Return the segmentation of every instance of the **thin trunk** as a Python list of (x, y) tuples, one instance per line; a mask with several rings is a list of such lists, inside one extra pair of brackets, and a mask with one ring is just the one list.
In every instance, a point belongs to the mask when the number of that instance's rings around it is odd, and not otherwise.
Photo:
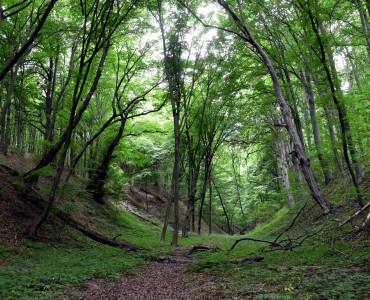
[(237, 173), (235, 165), (235, 159), (234, 152), (233, 150), (232, 157), (232, 165), (234, 178), (237, 194), (237, 201), (239, 205), (242, 214), (243, 220), (243, 227), (241, 231), (243, 232), (246, 230), (247, 226), (246, 218), (242, 204), (241, 198), (240, 185), (240, 160), (239, 163), (239, 169), (238, 173)]
[(18, 108), (18, 112), (17, 131), (17, 150), (20, 151), (22, 150), (22, 145), (23, 125), (23, 100), (24, 80), (24, 67), (22, 71), (21, 84), (21, 90), (19, 95)]
[(199, 174), (199, 168), (195, 167), (195, 168), (192, 179), (191, 178), (189, 200), (187, 210), (184, 220), (182, 232), (182, 236), (184, 237), (188, 237), (188, 233), (190, 229), (190, 226), (191, 218), (194, 212), (195, 200), (196, 199), (197, 185)]
[(305, 87), (306, 96), (308, 101), (311, 120), (313, 134), (314, 138), (315, 146), (319, 160), (324, 176), (325, 180), (325, 184), (329, 184), (333, 178), (331, 173), (326, 159), (324, 156), (324, 152), (322, 147), (320, 134), (318, 125), (316, 119), (316, 112), (315, 101), (313, 92), (312, 87), (310, 75), (309, 75), (307, 69), (304, 75), (301, 69), (301, 80)]
[(203, 186), (201, 194), (201, 202), (198, 215), (198, 223), (197, 234), (200, 235), (201, 233), (201, 223), (203, 215), (203, 209), (207, 187), (208, 181), (208, 167), (206, 164), (205, 170)]
[(5, 102), (3, 106), (0, 118), (0, 153), (6, 154), (9, 144), (8, 145), (10, 119), (11, 101), (14, 90), (15, 81), (17, 76), (20, 64), (20, 62), (18, 62), (15, 67), (14, 70), (12, 68), (11, 73), (10, 80), (9, 84), (6, 89), (7, 93), (7, 98), (6, 96)]
[(289, 207), (292, 207), (294, 203), (294, 199), (291, 190), (289, 178), (288, 173), (288, 169), (286, 163), (286, 155), (284, 147), (284, 138), (282, 132), (279, 131), (279, 129), (275, 129), (273, 135), (276, 147), (276, 151), (278, 155), (279, 159), (280, 166), (283, 182), (283, 183), (287, 196), (288, 203)]
[(369, 28), (368, 27), (366, 13), (365, 9), (363, 8), (361, 0), (357, 0), (357, 6), (360, 17), (362, 27), (367, 44), (367, 50), (369, 58), (370, 58), (370, 38), (368, 32)]
[[(163, 16), (161, 10), (161, 4), (162, 3), (158, 2), (159, 19), (159, 23), (161, 31), (163, 47), (165, 71), (169, 87), (172, 108), (173, 120), (174, 124), (175, 152), (175, 158), (173, 170), (173, 175), (172, 182), (174, 202), (174, 231), (172, 240), (170, 245), (178, 246), (179, 220), (179, 187), (180, 165), (180, 139), (179, 116), (179, 107), (177, 107), (176, 102), (172, 81), (167, 53), (167, 49), (166, 45), (165, 36)], [(165, 235), (166, 231), (166, 227), (164, 225), (162, 232), (162, 240), (164, 240)]]
[[(76, 114), (77, 107), (79, 103), (77, 96), (77, 91), (80, 83), (76, 83), (73, 100), (73, 103), (70, 114), (71, 121), (72, 130), (77, 126), (82, 116), (89, 104), (91, 99), (96, 91), (102, 72), (105, 60), (111, 43), (107, 40), (107, 44), (103, 47), (103, 51), (96, 74), (91, 87), (86, 96), (82, 104)], [(68, 137), (68, 128), (66, 129), (53, 147), (48, 150), (44, 155), (36, 167), (30, 171), (26, 173), (24, 177), (25, 182), (31, 185), (35, 185), (37, 183), (39, 175), (35, 174), (35, 172), (50, 164), (55, 158), (64, 144)]]
[(227, 230), (228, 234), (232, 234), (232, 230), (229, 217), (228, 215), (224, 204), (220, 193), (214, 181), (212, 181), (212, 182), (219, 197), (222, 208), (227, 222), (228, 232)]
[(210, 170), (209, 183), (209, 214), (209, 234), (212, 234), (212, 187), (211, 183), (212, 173), (212, 169)]
[(32, 44), (35, 39), (39, 36), (39, 33), (43, 26), (47, 18), (54, 6), (58, 0), (52, 0), (46, 8), (38, 24), (35, 29), (27, 39), (21, 47), (19, 51), (16, 51), (12, 57), (1, 71), (0, 74), (0, 81), (3, 80), (6, 75), (13, 67), (15, 65), (19, 62), (21, 58), (26, 52)]

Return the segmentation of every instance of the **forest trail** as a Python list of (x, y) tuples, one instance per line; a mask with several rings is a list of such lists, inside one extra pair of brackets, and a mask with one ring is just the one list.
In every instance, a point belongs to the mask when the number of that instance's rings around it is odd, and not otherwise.
[(101, 300), (105, 299), (134, 300), (170, 300), (213, 299), (229, 299), (217, 294), (214, 281), (217, 277), (198, 273), (192, 273), (188, 272), (185, 265), (196, 260), (188, 254), (191, 247), (180, 247), (164, 256), (160, 257), (158, 262), (153, 262), (139, 268), (137, 274), (133, 275), (123, 275), (119, 281), (111, 279), (93, 279), (83, 288), (79, 289), (82, 295), (73, 299), (86, 299)]

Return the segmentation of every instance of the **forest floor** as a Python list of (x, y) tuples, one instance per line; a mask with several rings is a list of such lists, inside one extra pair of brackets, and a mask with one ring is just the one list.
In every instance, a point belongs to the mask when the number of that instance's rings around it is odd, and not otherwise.
[[(243, 236), (203, 233), (199, 236), (191, 232), (188, 238), (179, 237), (180, 248), (168, 245), (173, 233), (169, 230), (166, 243), (160, 242), (161, 228), (116, 206), (114, 202), (100, 205), (91, 200), (81, 184), (70, 185), (59, 194), (53, 212), (41, 229), (36, 240), (31, 241), (24, 238), (21, 233), (40, 213), (40, 209), (17, 192), (23, 188), (21, 173), (25, 172), (24, 163), (30, 164), (29, 158), (11, 160), (0, 156), (0, 299), (205, 299), (369, 299), (370, 289), (370, 245), (369, 236), (362, 226), (369, 209), (339, 228), (338, 224), (360, 209), (356, 203), (348, 180), (337, 179), (323, 190), (333, 204), (333, 212), (329, 215), (324, 215), (311, 199), (300, 199), (293, 208), (283, 207), (271, 218)], [(67, 214), (86, 228), (112, 239), (123, 240), (147, 250), (134, 252), (103, 245), (84, 236), (79, 232), (65, 224), (58, 216), (57, 211)], [(235, 240), (245, 237), (273, 241), (279, 236), (279, 241), (302, 241), (301, 245), (291, 250), (267, 248), (265, 243), (245, 239), (231, 250)], [(188, 254), (191, 247), (199, 244), (223, 249), (215, 252), (207, 251)], [(366, 204), (370, 198), (370, 176), (366, 176), (361, 182)], [(50, 183), (49, 175), (44, 175), (38, 187), (40, 196), (45, 195)], [(231, 262), (258, 256), (264, 259), (258, 262)]]
[[(158, 258), (158, 261), (141, 266), (135, 274), (123, 276), (118, 280), (108, 279), (93, 279), (77, 289), (70, 289), (67, 293), (69, 299), (84, 299), (101, 300), (106, 299), (129, 300), (168, 300), (173, 299), (182, 300), (205, 299), (230, 299), (229, 296), (218, 294), (215, 288), (215, 282), (217, 277), (214, 275), (199, 273), (189, 273), (185, 265), (194, 262), (195, 258), (188, 254), (191, 247), (187, 246), (183, 246)], [(244, 297), (239, 298), (234, 295), (234, 299), (248, 299)]]

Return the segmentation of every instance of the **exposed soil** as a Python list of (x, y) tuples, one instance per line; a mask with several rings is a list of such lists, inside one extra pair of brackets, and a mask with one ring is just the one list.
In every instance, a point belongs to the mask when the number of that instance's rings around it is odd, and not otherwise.
[[(225, 295), (218, 289), (216, 284), (217, 278), (215, 275), (210, 275), (188, 272), (185, 265), (194, 261), (194, 259), (188, 255), (189, 248), (182, 247), (160, 259), (160, 262), (155, 262), (142, 266), (136, 275), (123, 275), (119, 282), (112, 279), (96, 279), (90, 280), (88, 284), (78, 290), (73, 290), (67, 291), (71, 299), (86, 299), (101, 300), (106, 299), (129, 300), (172, 300), (213, 299), (252, 299), (249, 295), (244, 295), (240, 298), (237, 296), (230, 298), (230, 295)], [(81, 295), (72, 297), (76, 292)]]

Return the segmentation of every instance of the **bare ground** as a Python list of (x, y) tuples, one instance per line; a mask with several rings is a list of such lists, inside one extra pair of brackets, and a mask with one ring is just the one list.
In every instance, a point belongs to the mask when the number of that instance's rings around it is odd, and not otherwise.
[(129, 300), (165, 300), (222, 299), (253, 299), (247, 295), (230, 296), (223, 295), (222, 291), (219, 291), (215, 282), (217, 280), (216, 276), (188, 272), (185, 265), (195, 260), (187, 254), (189, 250), (188, 248), (180, 248), (162, 258), (160, 262), (155, 262), (142, 266), (136, 275), (123, 275), (119, 282), (112, 279), (93, 279), (82, 289), (67, 292), (70, 295), (79, 293), (79, 296), (69, 297), (73, 299), (84, 299), (101, 300), (106, 299)]

